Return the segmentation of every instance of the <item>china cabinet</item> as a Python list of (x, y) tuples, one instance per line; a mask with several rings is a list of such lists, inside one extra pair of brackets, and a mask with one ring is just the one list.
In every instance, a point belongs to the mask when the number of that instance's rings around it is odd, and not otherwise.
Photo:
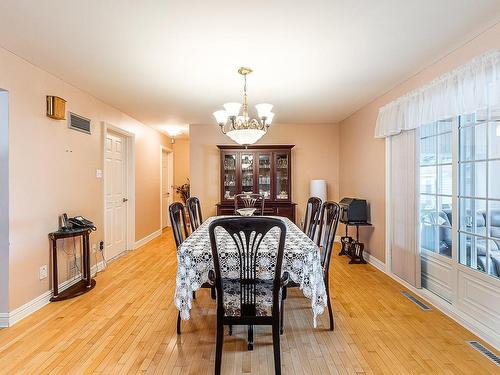
[(256, 145), (252, 146), (218, 145), (220, 152), (221, 173), (220, 182), (221, 189), (220, 201), (217, 205), (217, 215), (234, 215), (234, 195), (241, 193), (258, 193), (263, 195), (265, 199), (265, 205), (264, 214), (269, 215), (285, 216), (295, 222), (295, 205), (292, 201), (291, 192), (292, 177), (291, 172), (292, 157), (291, 152), (293, 145)]

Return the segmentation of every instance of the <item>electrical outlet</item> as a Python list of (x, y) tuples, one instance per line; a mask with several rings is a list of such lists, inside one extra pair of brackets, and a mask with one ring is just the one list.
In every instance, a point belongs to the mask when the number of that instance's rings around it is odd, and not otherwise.
[(48, 266), (46, 265), (44, 265), (39, 268), (39, 280), (41, 280), (45, 279), (48, 275)]

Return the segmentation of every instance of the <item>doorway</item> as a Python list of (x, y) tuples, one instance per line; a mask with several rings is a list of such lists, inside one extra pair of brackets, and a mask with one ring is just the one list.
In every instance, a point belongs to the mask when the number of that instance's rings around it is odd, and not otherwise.
[(134, 155), (134, 135), (108, 124), (104, 124), (104, 149), (103, 153), (104, 167), (104, 228), (105, 258), (109, 260), (122, 255), (125, 251), (134, 249), (135, 233), (135, 212)]
[(161, 216), (162, 230), (170, 225), (170, 221), (169, 217), (168, 208), (173, 201), (173, 151), (162, 146), (161, 149)]

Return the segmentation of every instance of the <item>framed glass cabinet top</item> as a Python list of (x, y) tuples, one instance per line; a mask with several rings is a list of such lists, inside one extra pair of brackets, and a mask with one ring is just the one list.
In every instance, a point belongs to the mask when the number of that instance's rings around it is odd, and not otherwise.
[(234, 197), (237, 193), (237, 177), (236, 173), (237, 171), (236, 154), (225, 154), (223, 160), (224, 184), (224, 199), (234, 199)]
[(263, 195), (265, 199), (270, 199), (271, 197), (271, 154), (259, 154), (258, 178), (258, 193)]
[(275, 166), (276, 172), (276, 200), (288, 200), (289, 198), (290, 187), (289, 182), (289, 161), (288, 154), (276, 154)]
[(254, 177), (253, 179), (254, 171), (254, 155), (251, 153), (247, 154), (243, 153), (241, 155), (241, 193), (253, 193), (254, 183)]

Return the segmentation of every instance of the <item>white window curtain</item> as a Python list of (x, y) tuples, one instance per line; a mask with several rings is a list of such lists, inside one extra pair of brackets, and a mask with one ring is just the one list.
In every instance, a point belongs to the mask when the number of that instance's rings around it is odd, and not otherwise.
[(388, 155), (387, 163), (388, 183), (388, 223), (389, 233), (388, 238), (391, 254), (390, 265), (393, 273), (415, 287), (420, 288), (420, 260), (417, 242), (417, 220), (416, 167), (416, 130), (410, 130), (386, 139)]
[[(468, 63), (436, 79), (427, 85), (415, 90), (392, 102), (380, 108), (376, 124), (375, 138), (385, 138), (402, 132), (402, 131), (414, 129), (423, 124), (441, 120), (462, 114), (475, 112), (482, 109), (486, 112), (488, 102), (494, 112), (500, 112), (500, 49), (494, 49), (474, 59)], [(478, 116), (488, 116), (485, 113)]]

